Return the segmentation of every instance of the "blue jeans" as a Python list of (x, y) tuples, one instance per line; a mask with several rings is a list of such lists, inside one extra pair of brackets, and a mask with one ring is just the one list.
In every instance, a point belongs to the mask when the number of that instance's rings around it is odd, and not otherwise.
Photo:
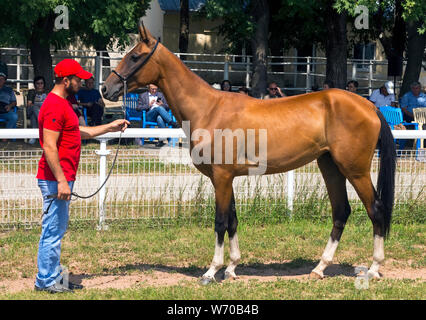
[(16, 128), (16, 124), (18, 119), (18, 116), (16, 112), (12, 111), (6, 113), (0, 114), (0, 119), (5, 120), (6, 122), (6, 128), (8, 129), (12, 129)]
[(154, 108), (147, 112), (146, 115), (146, 120), (150, 122), (157, 122), (159, 127), (161, 128), (165, 128), (166, 124), (164, 123), (168, 123), (172, 122), (172, 118), (168, 112), (166, 111), (164, 107), (159, 106), (159, 107)]
[[(62, 279), (60, 261), (61, 245), (61, 241), (67, 229), (69, 216), (69, 201), (54, 199), (49, 199), (46, 197), (57, 192), (58, 184), (56, 181), (38, 180), (38, 184), (43, 197), (43, 213), (51, 205), (47, 213), (43, 214), (41, 235), (39, 243), (38, 257), (37, 259), (38, 273), (36, 277), (35, 285), (40, 288), (46, 288), (51, 286)], [(74, 182), (70, 181), (68, 183), (72, 191)]]

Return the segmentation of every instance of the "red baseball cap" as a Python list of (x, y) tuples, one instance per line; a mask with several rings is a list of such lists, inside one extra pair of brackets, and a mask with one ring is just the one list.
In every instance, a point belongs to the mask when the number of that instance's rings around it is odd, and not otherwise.
[(93, 74), (89, 72), (84, 70), (78, 62), (72, 59), (64, 59), (55, 66), (54, 71), (56, 77), (64, 77), (74, 75), (82, 79), (87, 79), (92, 78)]

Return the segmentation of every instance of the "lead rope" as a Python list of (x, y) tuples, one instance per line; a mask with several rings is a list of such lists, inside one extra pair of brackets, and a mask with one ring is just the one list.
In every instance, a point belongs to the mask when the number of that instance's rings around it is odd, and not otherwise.
[[(96, 192), (87, 196), (82, 196), (74, 192), (71, 193), (71, 197), (72, 196), (83, 199), (88, 199), (96, 195), (101, 190), (108, 180), (111, 174), (116, 162), (119, 150), (120, 150), (122, 131), (120, 131), (118, 145), (114, 159), (111, 167), (107, 176), (105, 180), (102, 184), (97, 190)], [(123, 115), (123, 119), (125, 119), (126, 114), (127, 92), (127, 80), (124, 80), (123, 99), (122, 109)], [(57, 193), (53, 193), (55, 194), (48, 195), (46, 199), (56, 199), (57, 197)], [(43, 215), (48, 213), (49, 210), (54, 200), (52, 200), (48, 207), (43, 213)]]

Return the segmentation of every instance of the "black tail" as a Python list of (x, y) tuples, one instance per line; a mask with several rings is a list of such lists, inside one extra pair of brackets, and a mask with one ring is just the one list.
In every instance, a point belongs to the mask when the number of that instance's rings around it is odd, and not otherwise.
[(376, 212), (384, 221), (383, 229), (385, 238), (389, 234), (394, 200), (395, 182), (396, 160), (396, 148), (391, 130), (387, 122), (381, 112), (377, 111), (378, 116), (381, 122), (381, 128), (378, 143), (378, 147), (380, 151), (380, 166), (377, 184), (377, 190), (378, 196), (381, 201), (383, 206), (381, 212), (382, 213)]

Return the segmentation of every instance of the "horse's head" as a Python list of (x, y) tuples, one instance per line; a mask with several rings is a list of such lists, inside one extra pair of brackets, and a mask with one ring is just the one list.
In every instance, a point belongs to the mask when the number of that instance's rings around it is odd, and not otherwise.
[(142, 20), (139, 22), (139, 29), (140, 41), (132, 50), (125, 55), (116, 68), (107, 78), (102, 88), (102, 93), (105, 99), (113, 101), (117, 101), (119, 96), (123, 94), (124, 90), (124, 81), (127, 81), (127, 85), (128, 91), (132, 91), (147, 84), (156, 82), (159, 76), (158, 69), (153, 61), (152, 57), (157, 49), (158, 43), (157, 41), (144, 26)]

